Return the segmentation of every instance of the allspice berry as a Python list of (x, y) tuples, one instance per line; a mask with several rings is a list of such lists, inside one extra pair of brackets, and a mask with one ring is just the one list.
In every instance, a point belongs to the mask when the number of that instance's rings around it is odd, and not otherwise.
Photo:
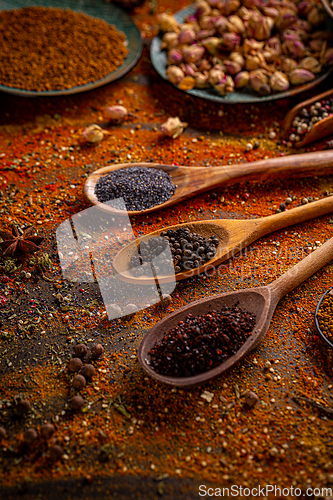
[(68, 364), (68, 370), (72, 372), (77, 372), (81, 369), (83, 364), (80, 358), (76, 357), (70, 360)]
[(36, 430), (32, 428), (30, 428), (26, 430), (23, 437), (25, 443), (27, 444), (31, 444), (37, 439), (38, 435)]
[(168, 294), (162, 294), (160, 300), (161, 300), (161, 304), (166, 307), (171, 304), (172, 299), (170, 295)]
[(49, 452), (51, 459), (55, 461), (60, 459), (63, 456), (64, 452), (62, 447), (58, 445), (54, 445), (49, 448)]
[(29, 401), (27, 400), (20, 400), (17, 404), (17, 409), (19, 413), (24, 414), (28, 413), (31, 409), (31, 405)]
[(72, 397), (70, 401), (71, 406), (74, 411), (78, 411), (81, 409), (85, 402), (83, 398), (81, 396), (77, 395), (77, 396)]
[(81, 373), (86, 379), (90, 379), (95, 373), (96, 370), (92, 364), (87, 364), (82, 368)]
[(79, 344), (77, 344), (74, 348), (74, 352), (76, 357), (81, 358), (82, 358), (87, 354), (88, 350), (86, 345), (81, 343)]
[(0, 427), (0, 441), (5, 438), (7, 433), (6, 434), (6, 430), (2, 427)]
[(101, 356), (103, 354), (104, 350), (103, 346), (100, 344), (93, 344), (91, 348), (91, 356), (95, 358), (97, 358)]
[(73, 381), (73, 387), (78, 390), (83, 390), (86, 386), (86, 381), (85, 377), (80, 374), (78, 374), (74, 376)]
[(257, 403), (259, 399), (257, 395), (252, 391), (248, 391), (245, 395), (245, 402), (248, 407), (252, 407)]
[(49, 439), (53, 434), (55, 432), (55, 428), (53, 424), (49, 423), (45, 423), (47, 424), (43, 424), (40, 429), (40, 432), (42, 436), (45, 440)]
[(125, 316), (127, 316), (132, 317), (138, 310), (136, 306), (137, 305), (131, 304), (127, 304), (125, 307), (123, 312)]

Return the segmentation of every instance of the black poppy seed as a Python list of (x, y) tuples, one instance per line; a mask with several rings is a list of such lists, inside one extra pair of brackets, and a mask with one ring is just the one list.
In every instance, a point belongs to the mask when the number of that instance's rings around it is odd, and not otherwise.
[(175, 192), (175, 186), (172, 182), (170, 175), (163, 171), (154, 168), (134, 167), (116, 170), (100, 178), (96, 184), (95, 191), (98, 201), (108, 204), (114, 208), (120, 209), (124, 208), (117, 198), (123, 198), (126, 206), (126, 209), (130, 211), (138, 211), (147, 209), (165, 202), (172, 197)]

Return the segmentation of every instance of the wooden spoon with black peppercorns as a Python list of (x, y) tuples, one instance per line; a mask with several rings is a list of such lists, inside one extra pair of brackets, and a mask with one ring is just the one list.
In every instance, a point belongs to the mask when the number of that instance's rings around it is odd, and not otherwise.
[(280, 157), (243, 164), (224, 165), (213, 167), (193, 167), (157, 164), (158, 163), (134, 163), (120, 164), (104, 167), (90, 174), (84, 185), (84, 194), (88, 201), (103, 211), (114, 214), (125, 213), (105, 203), (99, 202), (95, 191), (96, 185), (100, 178), (116, 170), (134, 167), (140, 167), (158, 169), (167, 172), (171, 177), (172, 182), (176, 186), (175, 193), (165, 202), (140, 211), (127, 211), (128, 215), (144, 214), (165, 208), (188, 198), (217, 186), (230, 185), (243, 182), (271, 180), (288, 176), (288, 178), (324, 175), (333, 174), (333, 151), (329, 150)]
[[(279, 300), (328, 263), (333, 259), (333, 237), (277, 279), (268, 285), (259, 287), (228, 292), (215, 296), (208, 297), (192, 303), (167, 316), (148, 331), (140, 344), (138, 352), (138, 358), (141, 365), (148, 374), (159, 381), (171, 385), (181, 387), (203, 383), (220, 375), (233, 366), (261, 342), (269, 327), (274, 312)], [(214, 310), (219, 311), (222, 306), (233, 307), (236, 303), (244, 310), (255, 315), (255, 325), (250, 335), (240, 349), (221, 364), (208, 371), (189, 377), (177, 377), (167, 376), (157, 373), (150, 364), (149, 352), (154, 346), (156, 342), (161, 340), (165, 334), (178, 325), (180, 321), (184, 321), (189, 312), (194, 316), (202, 315)]]
[[(151, 284), (158, 280), (159, 283), (164, 283), (181, 280), (204, 272), (217, 266), (224, 261), (243, 251), (248, 246), (262, 236), (274, 231), (329, 213), (333, 211), (333, 195), (305, 205), (263, 218), (244, 220), (225, 219), (190, 222), (167, 227), (145, 235), (125, 246), (115, 257), (113, 261), (113, 267), (123, 281), (130, 282), (140, 282), (140, 284)], [(138, 254), (138, 246), (142, 241), (147, 242), (152, 238), (179, 228), (184, 228), (203, 237), (216, 239), (215, 255), (208, 259), (205, 263), (194, 268), (177, 272), (176, 267), (166, 266), (169, 271), (166, 275), (162, 271), (156, 272), (157, 276), (152, 279), (152, 273), (148, 276), (138, 275), (130, 260)]]

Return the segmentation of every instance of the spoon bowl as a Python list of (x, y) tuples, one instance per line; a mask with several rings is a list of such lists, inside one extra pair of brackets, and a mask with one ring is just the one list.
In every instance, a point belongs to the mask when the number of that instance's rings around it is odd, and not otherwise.
[[(178, 281), (201, 273), (213, 268), (242, 250), (260, 237), (271, 232), (333, 211), (333, 195), (315, 202), (270, 216), (257, 219), (241, 220), (226, 219), (190, 222), (167, 227), (145, 235), (125, 246), (115, 257), (113, 261), (113, 267), (123, 281), (131, 283), (152, 284), (158, 279), (159, 283)], [(159, 236), (161, 232), (170, 229), (182, 228), (189, 228), (189, 230), (207, 238), (213, 235), (217, 237), (219, 241), (215, 256), (209, 261), (199, 267), (175, 274), (165, 275), (159, 273), (157, 277), (136, 276), (131, 268), (130, 262), (132, 257), (138, 255), (138, 247), (141, 241), (148, 241), (149, 238)]]
[(92, 173), (87, 179), (84, 186), (84, 195), (88, 201), (103, 211), (114, 214), (125, 213), (108, 204), (99, 202), (95, 193), (95, 187), (99, 179), (112, 171), (134, 167), (152, 168), (162, 170), (170, 174), (172, 181), (176, 186), (174, 195), (165, 202), (141, 211), (128, 211), (129, 216), (149, 213), (161, 209), (169, 207), (176, 203), (220, 185), (231, 185), (239, 182), (272, 180), (286, 175), (290, 177), (320, 175), (333, 173), (333, 151), (328, 150), (280, 157), (250, 163), (218, 166), (219, 167), (192, 167), (168, 165), (153, 163), (142, 163), (121, 164), (104, 167)]
[(318, 317), (318, 313), (321, 307), (322, 303), (325, 298), (329, 293), (331, 294), (333, 293), (332, 289), (329, 289), (323, 294), (318, 303), (315, 312), (315, 324), (318, 332), (323, 340), (332, 348), (333, 348), (333, 342), (329, 340), (322, 330), (320, 326)]
[[(267, 286), (228, 292), (196, 301), (169, 315), (159, 322), (147, 332), (140, 344), (138, 352), (138, 358), (141, 365), (148, 374), (160, 382), (179, 387), (190, 386), (206, 382), (220, 375), (232, 367), (250, 351), (258, 345), (265, 335), (269, 327), (276, 305), (283, 296), (298, 286), (306, 279), (332, 260), (333, 256), (333, 237), (327, 242), (290, 269), (280, 277)], [(229, 307), (238, 302), (240, 307), (256, 315), (256, 322), (251, 334), (239, 350), (224, 362), (211, 370), (189, 377), (178, 377), (166, 376), (156, 372), (150, 365), (149, 352), (157, 340), (159, 340), (190, 313), (194, 316), (198, 316), (214, 309), (218, 310), (223, 304)]]

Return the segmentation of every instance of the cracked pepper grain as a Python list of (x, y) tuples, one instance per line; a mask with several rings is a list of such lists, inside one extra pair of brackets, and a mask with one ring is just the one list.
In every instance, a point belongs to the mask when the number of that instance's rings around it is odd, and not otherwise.
[(81, 12), (74, 12), (67, 9), (39, 7), (27, 7), (22, 9), (5, 11), (0, 12), (0, 84), (5, 86), (33, 91), (63, 90), (82, 85), (101, 79), (113, 71), (122, 64), (128, 52), (125, 46), (125, 35), (103, 20), (93, 18)]

